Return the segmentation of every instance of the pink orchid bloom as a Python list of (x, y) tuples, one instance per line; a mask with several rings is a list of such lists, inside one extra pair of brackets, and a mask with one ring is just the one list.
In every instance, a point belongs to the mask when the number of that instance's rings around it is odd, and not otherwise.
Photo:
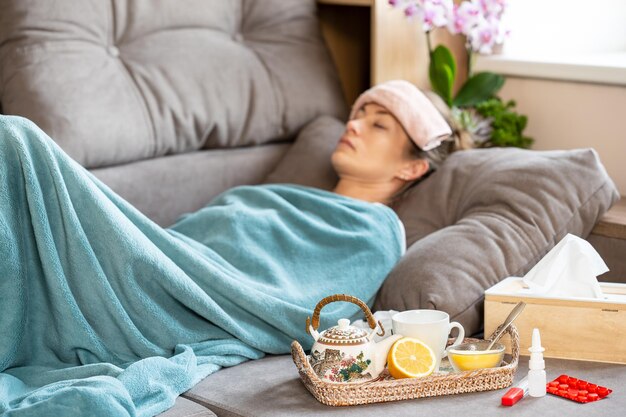
[(507, 32), (502, 28), (500, 20), (492, 16), (488, 19), (481, 19), (479, 23), (471, 29), (467, 35), (469, 44), (472, 50), (484, 54), (491, 54), (494, 46), (503, 42)]
[(478, 0), (479, 3), (483, 11), (484, 16), (487, 17), (491, 16), (496, 15), (500, 17), (507, 5), (507, 0)]
[(502, 15), (508, 4), (508, 0), (466, 0), (457, 5), (451, 0), (388, 0), (389, 4), (395, 7), (403, 8), (405, 15), (412, 19), (416, 19), (422, 23), (423, 30), (427, 32), (439, 27), (446, 27), (451, 34), (462, 34), (466, 36), (468, 48), (481, 53), (491, 53), (494, 46), (503, 42), (508, 33), (502, 26)]
[(495, 45), (503, 42), (505, 37), (508, 32), (502, 26), (502, 15), (507, 4), (507, 0), (470, 0), (462, 3), (455, 9), (453, 17), (448, 24), (448, 29), (452, 34), (460, 33), (466, 36), (469, 48), (473, 51), (485, 54), (491, 53)]
[(450, 14), (453, 7), (453, 0), (388, 0), (389, 4), (395, 7), (403, 8), (405, 16), (418, 19), (423, 25), (423, 30), (427, 32), (437, 27), (446, 26)]
[(404, 9), (405, 16), (410, 17), (417, 15), (419, 11), (418, 7), (414, 3), (410, 4)]
[(423, 28), (425, 31), (429, 31), (435, 28), (446, 26), (450, 12), (453, 8), (453, 4), (452, 0), (423, 0), (422, 10)]

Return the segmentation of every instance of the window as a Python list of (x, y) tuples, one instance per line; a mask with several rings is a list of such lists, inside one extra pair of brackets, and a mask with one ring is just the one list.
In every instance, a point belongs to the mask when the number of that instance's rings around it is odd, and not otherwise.
[(626, 0), (509, 0), (504, 19), (511, 31), (500, 55), (478, 58), (476, 70), (489, 70), (509, 75), (549, 78), (626, 85)]

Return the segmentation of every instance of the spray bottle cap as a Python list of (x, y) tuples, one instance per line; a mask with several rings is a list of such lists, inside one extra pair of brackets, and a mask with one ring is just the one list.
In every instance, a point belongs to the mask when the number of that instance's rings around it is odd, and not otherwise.
[(540, 333), (538, 328), (534, 328), (532, 335), (532, 344), (529, 350), (531, 353), (529, 363), (529, 370), (541, 370), (545, 369), (545, 363), (542, 352), (545, 350), (541, 345)]

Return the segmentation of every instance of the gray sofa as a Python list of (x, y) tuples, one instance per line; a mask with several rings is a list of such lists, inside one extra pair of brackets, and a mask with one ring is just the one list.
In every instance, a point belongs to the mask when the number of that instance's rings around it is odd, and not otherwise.
[(314, 1), (265, 0), (261, 1), (197, 0), (151, 2), (147, 0), (83, 1), (1, 0), (0, 5), (0, 59), (2, 63), (1, 104), (4, 113), (25, 115), (56, 140), (66, 152), (160, 225), (170, 225), (180, 214), (198, 209), (218, 193), (237, 184), (260, 182), (286, 149), (284, 142), (291, 140), (304, 124), (322, 114), (345, 117), (347, 109), (337, 76), (319, 30)]
[[(172, 224), (178, 216), (201, 208), (214, 196), (235, 185), (269, 182), (289, 182), (329, 189), (336, 180), (328, 159), (340, 135), (348, 111), (332, 61), (320, 33), (314, 0), (83, 0), (0, 0), (0, 108), (4, 114), (22, 115), (34, 121), (72, 157), (162, 227)], [(593, 150), (542, 152), (503, 149), (460, 152), (452, 156), (441, 169), (413, 189), (395, 207), (407, 230), (408, 251), (381, 289), (375, 305), (377, 309), (435, 308), (447, 311), (471, 333), (481, 332), (483, 291), (506, 276), (523, 274), (568, 232), (586, 237), (600, 216), (618, 199), (618, 193)], [(221, 386), (219, 372), (180, 398), (166, 416), (213, 415), (207, 407), (225, 415), (255, 415), (249, 411), (239, 414), (223, 403), (229, 394), (214, 388)], [(271, 378), (272, 366), (279, 366), (281, 375), (291, 371), (288, 358), (279, 356), (258, 360), (258, 374), (248, 374), (249, 366), (236, 374), (248, 405), (266, 398), (264, 378)], [(284, 392), (292, 401), (282, 402), (296, 414), (316, 414), (316, 409), (297, 402), (291, 391)], [(302, 386), (299, 395), (308, 395)]]

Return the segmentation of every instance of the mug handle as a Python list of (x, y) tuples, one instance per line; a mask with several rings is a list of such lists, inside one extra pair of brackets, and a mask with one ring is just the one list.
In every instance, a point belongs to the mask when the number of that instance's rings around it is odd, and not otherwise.
[(445, 349), (442, 358), (447, 356), (448, 354), (448, 349), (449, 349), (462, 343), (465, 337), (465, 332), (463, 327), (460, 323), (456, 322), (451, 322), (449, 325), (448, 335), (452, 329), (456, 327), (458, 330), (458, 335), (455, 341), (449, 346)]

